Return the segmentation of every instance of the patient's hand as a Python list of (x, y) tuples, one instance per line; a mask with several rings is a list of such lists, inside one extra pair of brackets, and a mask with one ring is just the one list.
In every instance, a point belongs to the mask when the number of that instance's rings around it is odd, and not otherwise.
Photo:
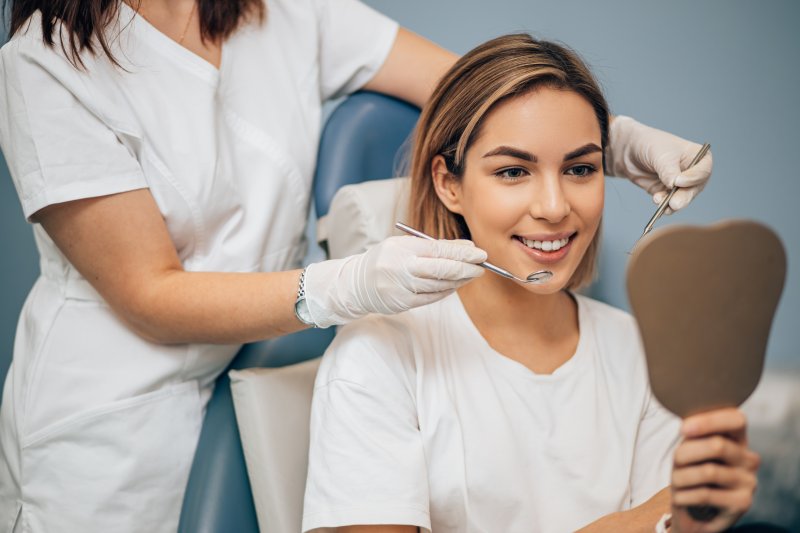
[[(681, 430), (684, 439), (675, 451), (671, 485), (672, 493), (672, 519), (670, 531), (676, 533), (701, 533), (722, 531), (735, 523), (751, 506), (756, 484), (756, 473), (760, 457), (747, 446), (745, 415), (737, 408), (724, 408), (689, 417), (684, 420)], [(689, 506), (714, 506), (719, 512), (709, 521), (701, 521), (691, 517)]]

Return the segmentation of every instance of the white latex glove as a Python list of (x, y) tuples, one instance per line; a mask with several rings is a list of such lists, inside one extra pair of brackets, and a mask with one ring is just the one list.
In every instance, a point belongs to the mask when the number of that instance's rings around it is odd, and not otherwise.
[(611, 175), (627, 178), (653, 196), (654, 203), (659, 204), (674, 186), (680, 187), (673, 196), (666, 212), (676, 211), (686, 206), (705, 186), (712, 172), (712, 157), (710, 151), (693, 169), (685, 170), (694, 158), (702, 145), (681, 138), (666, 132), (644, 125), (629, 117), (617, 115), (612, 122), (609, 133), (609, 149), (606, 154), (607, 169)]
[(460, 286), (483, 273), (483, 269), (476, 264), (487, 260), (487, 253), (465, 240), (440, 240), (432, 241), (410, 236), (389, 237), (363, 253), (345, 258), (325, 261), (307, 266), (305, 277), (305, 291), (309, 312), (315, 324), (320, 327), (343, 324), (371, 313), (392, 314), (431, 303), (447, 296)]

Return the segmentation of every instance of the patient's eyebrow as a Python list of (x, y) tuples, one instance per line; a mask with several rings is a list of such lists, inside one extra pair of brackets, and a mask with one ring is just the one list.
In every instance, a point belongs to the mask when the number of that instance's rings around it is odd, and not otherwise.
[(566, 154), (563, 159), (564, 162), (586, 155), (597, 152), (602, 152), (602, 148), (594, 143), (588, 143), (581, 147)]
[(499, 146), (483, 155), (484, 158), (495, 156), (508, 156), (531, 162), (537, 162), (537, 159), (535, 155), (524, 150), (507, 146)]
[[(508, 156), (531, 162), (537, 162), (537, 157), (533, 154), (527, 151), (521, 149), (503, 145), (495, 148), (483, 155), (484, 158), (495, 156)], [(602, 152), (602, 148), (594, 143), (587, 143), (587, 144), (564, 155), (563, 161), (567, 161), (581, 157), (596, 152)]]

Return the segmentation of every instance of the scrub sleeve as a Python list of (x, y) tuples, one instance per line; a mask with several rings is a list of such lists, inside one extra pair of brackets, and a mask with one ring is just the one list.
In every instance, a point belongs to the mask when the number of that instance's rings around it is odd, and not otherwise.
[(76, 98), (69, 89), (79, 82), (64, 58), (49, 53), (29, 55), (26, 50), (32, 43), (24, 38), (13, 40), (3, 49), (0, 78), (5, 82), (4, 106), (9, 112), (0, 122), (4, 152), (27, 220), (37, 211), (49, 205), (79, 199), (118, 193), (148, 187), (140, 166), (111, 129)]

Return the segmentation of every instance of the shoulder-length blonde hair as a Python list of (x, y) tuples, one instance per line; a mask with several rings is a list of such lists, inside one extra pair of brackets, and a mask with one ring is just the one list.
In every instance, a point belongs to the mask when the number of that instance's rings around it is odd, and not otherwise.
[[(433, 158), (442, 154), (450, 173), (457, 180), (463, 176), (466, 152), (477, 138), (486, 115), (502, 101), (544, 87), (574, 92), (582, 96), (592, 105), (600, 127), (602, 148), (607, 147), (609, 119), (608, 106), (597, 82), (584, 62), (575, 52), (564, 46), (550, 42), (537, 40), (527, 34), (511, 34), (488, 41), (463, 56), (442, 78), (421, 114), (415, 132), (411, 163), (411, 191), (408, 218), (412, 225), (431, 235), (447, 239), (471, 238), (463, 217), (447, 210), (436, 194), (431, 169)], [(600, 238), (599, 229), (566, 288), (575, 289), (589, 283), (593, 279)]]

